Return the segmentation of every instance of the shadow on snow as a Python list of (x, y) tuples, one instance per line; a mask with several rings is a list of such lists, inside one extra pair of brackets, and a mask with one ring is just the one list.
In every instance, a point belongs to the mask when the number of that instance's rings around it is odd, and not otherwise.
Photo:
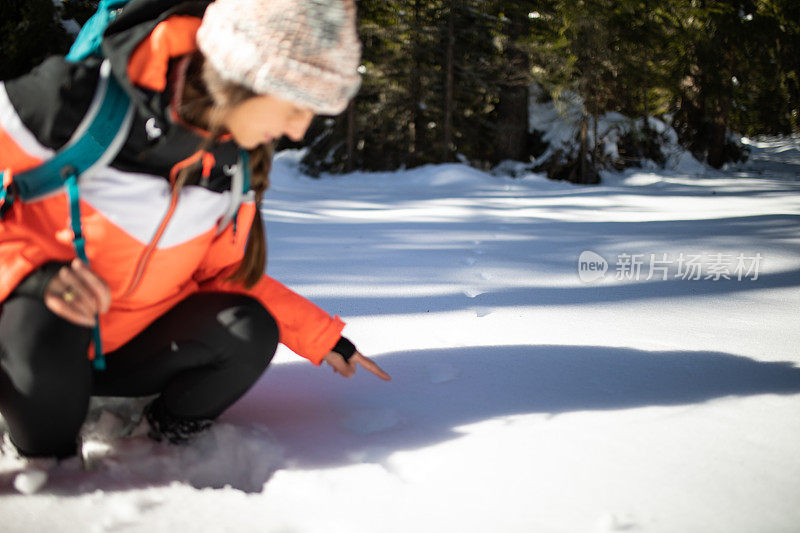
[[(492, 419), (529, 414), (558, 415), (574, 412), (593, 412), (661, 406), (693, 405), (721, 398), (770, 394), (791, 395), (800, 393), (800, 369), (787, 362), (763, 362), (722, 352), (648, 351), (615, 347), (552, 345), (512, 345), (409, 351), (381, 355), (377, 361), (394, 377), (390, 383), (382, 382), (362, 369), (349, 381), (302, 362), (273, 365), (250, 392), (220, 418), (211, 439), (184, 447), (168, 446), (141, 438), (112, 441), (129, 465), (118, 463), (89, 471), (56, 471), (44, 492), (71, 497), (96, 491), (127, 491), (180, 481), (199, 487), (222, 487), (228, 484), (247, 492), (259, 492), (275, 471), (282, 468), (305, 469), (336, 467), (368, 462), (385, 464), (391, 454), (434, 445), (461, 437), (459, 427)], [(0, 494), (13, 494), (9, 476), (0, 485)]]
[(393, 376), (393, 382), (382, 382), (362, 369), (349, 381), (327, 372), (312, 372), (304, 363), (276, 365), (267, 372), (258, 385), (223, 417), (237, 423), (259, 422), (266, 425), (286, 448), (288, 465), (302, 468), (333, 467), (359, 462), (383, 462), (391, 453), (433, 445), (459, 436), (458, 426), (506, 416), (538, 413), (552, 415), (581, 411), (595, 411), (695, 404), (725, 397), (742, 397), (765, 394), (800, 394), (800, 369), (788, 362), (760, 362), (745, 357), (717, 352), (652, 352), (612, 347), (543, 345), (539, 346), (490, 346), (392, 353), (378, 357), (379, 364)]

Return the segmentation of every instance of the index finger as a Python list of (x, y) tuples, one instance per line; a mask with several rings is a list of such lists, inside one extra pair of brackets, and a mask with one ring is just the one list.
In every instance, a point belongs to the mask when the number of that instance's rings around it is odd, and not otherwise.
[(73, 270), (89, 288), (92, 292), (96, 300), (99, 312), (104, 314), (110, 306), (110, 291), (104, 280), (98, 276), (87, 266), (80, 259), (75, 259), (72, 263)]
[(357, 350), (352, 357), (356, 360), (356, 362), (375, 375), (382, 379), (386, 381), (391, 381), (391, 376), (381, 369), (378, 365), (368, 358), (359, 352)]

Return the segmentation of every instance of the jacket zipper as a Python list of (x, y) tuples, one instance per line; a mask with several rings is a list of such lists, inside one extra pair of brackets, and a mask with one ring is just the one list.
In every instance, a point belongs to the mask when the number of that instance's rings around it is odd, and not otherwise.
[(121, 298), (127, 298), (137, 289), (143, 277), (146, 266), (152, 254), (166, 229), (168, 223), (174, 213), (177, 205), (178, 195), (173, 193), (172, 195), (169, 207), (154, 237), (148, 245), (138, 262), (132, 281), (128, 288)]
[[(168, 209), (153, 238), (138, 261), (134, 275), (128, 288), (122, 296), (123, 299), (129, 297), (139, 286), (144, 275), (146, 267), (166, 228), (176, 209), (179, 195), (173, 191)], [(176, 164), (171, 171), (170, 180), (173, 186), (179, 170), (184, 167), (193, 164), (199, 159), (202, 163), (202, 177), (205, 181), (209, 178), (211, 170), (216, 163), (212, 154), (203, 151), (199, 151), (188, 158)]]

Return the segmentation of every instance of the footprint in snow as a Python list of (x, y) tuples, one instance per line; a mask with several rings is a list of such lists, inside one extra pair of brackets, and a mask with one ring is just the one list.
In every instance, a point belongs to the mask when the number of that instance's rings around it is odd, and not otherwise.
[(142, 510), (136, 502), (118, 499), (110, 504), (108, 508), (109, 513), (102, 521), (99, 528), (96, 528), (95, 531), (105, 532), (116, 531), (126, 528), (135, 524), (140, 521)]
[(137, 497), (139, 498), (119, 497), (114, 497), (106, 508), (108, 513), (102, 521), (92, 529), (99, 533), (111, 532), (125, 529), (141, 521), (143, 513), (144, 513), (164, 503), (161, 499), (149, 496)]
[(470, 298), (474, 298), (478, 296), (479, 295), (484, 293), (484, 291), (477, 289), (471, 288), (463, 291), (466, 296)]

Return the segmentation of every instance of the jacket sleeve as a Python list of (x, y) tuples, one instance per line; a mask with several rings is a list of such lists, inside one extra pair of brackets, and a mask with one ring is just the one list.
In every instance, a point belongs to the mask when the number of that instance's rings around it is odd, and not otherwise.
[[(309, 359), (315, 365), (320, 365), (324, 356), (331, 351), (341, 337), (341, 332), (345, 324), (338, 316), (331, 316), (310, 301), (265, 274), (252, 288), (248, 289), (241, 284), (227, 281), (228, 276), (235, 272), (242, 257), (247, 237), (247, 232), (236, 232), (230, 224), (214, 241), (202, 264), (195, 274), (195, 279), (198, 283), (201, 291), (214, 291), (233, 292), (248, 295), (258, 300), (273, 316), (278, 324), (280, 335), (280, 341), (297, 354)], [(239, 227), (248, 227), (255, 210), (253, 204), (244, 204), (239, 214)]]
[[(49, 221), (58, 217), (65, 206), (58, 198), (50, 198), (33, 204), (24, 206), (17, 202), (0, 219), (0, 302), (4, 301), (23, 279), (44, 263), (51, 260), (68, 261), (73, 255), (68, 244), (59, 242), (54, 236), (55, 232)], [(23, 123), (8, 97), (4, 83), (0, 83), (0, 170), (7, 180), (14, 174), (32, 168), (51, 156), (53, 152), (40, 144)]]
[(68, 262), (74, 257), (74, 250), (71, 244), (70, 236), (65, 233), (61, 235), (52, 223), (52, 217), (58, 219), (58, 214), (63, 213), (63, 219), (66, 220), (66, 204), (61, 197), (53, 197), (31, 204), (16, 202), (0, 221), (0, 302), (4, 301), (27, 276), (44, 264), (51, 261)]

